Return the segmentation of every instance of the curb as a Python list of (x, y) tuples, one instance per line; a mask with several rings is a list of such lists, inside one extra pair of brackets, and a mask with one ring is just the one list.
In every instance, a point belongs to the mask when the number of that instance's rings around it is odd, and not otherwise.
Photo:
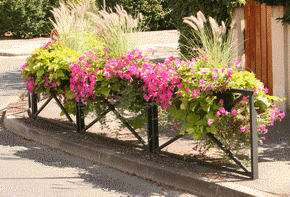
[(80, 142), (76, 143), (63, 138), (49, 135), (38, 129), (28, 127), (26, 124), (20, 121), (10, 112), (8, 107), (8, 111), (5, 113), (4, 120), (4, 127), (10, 131), (27, 139), (36, 141), (46, 145), (63, 151), (67, 153), (81, 157), (121, 171), (125, 171), (140, 177), (145, 177), (156, 182), (162, 183), (162, 184), (175, 187), (183, 190), (204, 196), (224, 196), (247, 197), (259, 196), (260, 197), (276, 196), (262, 191), (239, 185), (233, 182), (216, 182), (212, 181), (207, 178), (191, 173), (176, 172), (174, 168), (170, 167), (162, 168), (159, 166), (154, 166), (142, 161), (137, 158), (134, 160), (123, 155), (119, 155), (111, 151), (105, 151), (91, 144), (85, 144)]
[(27, 56), (31, 54), (29, 53), (12, 53), (4, 52), (0, 52), (0, 56)]

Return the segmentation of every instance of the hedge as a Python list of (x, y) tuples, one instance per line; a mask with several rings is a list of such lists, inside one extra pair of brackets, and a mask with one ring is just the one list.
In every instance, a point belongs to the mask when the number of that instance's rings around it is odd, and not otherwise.
[(49, 13), (50, 7), (46, 0), (12, 0), (14, 1), (6, 0), (0, 0), (0, 36), (4, 36), (6, 32), (11, 32), (14, 38), (30, 38), (34, 37), (47, 35), (50, 31), (50, 22), (49, 24), (50, 11)]

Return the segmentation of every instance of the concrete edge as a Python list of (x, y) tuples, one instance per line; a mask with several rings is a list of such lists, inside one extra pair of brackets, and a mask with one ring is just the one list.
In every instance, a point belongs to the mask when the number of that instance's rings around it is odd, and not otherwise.
[(29, 53), (12, 53), (4, 52), (0, 52), (0, 56), (27, 56), (31, 54)]
[(4, 127), (10, 131), (27, 139), (36, 141), (46, 145), (63, 151), (67, 153), (81, 157), (121, 171), (126, 171), (134, 174), (140, 177), (145, 177), (157, 182), (197, 194), (204, 196), (229, 196), (242, 197), (257, 196), (261, 197), (266, 196), (275, 196), (268, 193), (236, 184), (232, 182), (223, 182), (217, 183), (198, 176), (190, 175), (183, 173), (174, 172), (174, 168), (161, 168), (158, 166), (154, 166), (122, 156), (103, 151), (93, 147), (75, 143), (54, 136), (50, 136), (40, 131), (28, 127), (23, 123), (19, 121), (11, 114), (7, 112), (4, 118)]

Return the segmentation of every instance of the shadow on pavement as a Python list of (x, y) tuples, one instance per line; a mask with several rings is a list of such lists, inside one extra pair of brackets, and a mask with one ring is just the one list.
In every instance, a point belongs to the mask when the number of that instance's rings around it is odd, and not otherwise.
[(262, 151), (259, 155), (259, 159), (261, 162), (278, 161), (290, 161), (290, 112), (287, 112), (285, 118), (281, 121), (276, 121), (274, 125), (267, 128), (268, 132), (265, 136), (265, 140), (263, 145), (260, 145)]
[[(134, 176), (130, 176), (121, 172), (115, 171), (109, 168), (101, 166), (93, 162), (70, 155), (61, 151), (44, 146), (36, 142), (24, 139), (4, 129), (0, 126), (0, 146), (13, 147), (19, 147), (21, 150), (16, 151), (13, 155), (40, 163), (46, 166), (61, 168), (73, 168), (79, 171), (78, 176), (68, 177), (53, 177), (59, 179), (66, 178), (64, 179), (79, 178), (84, 182), (92, 184), (94, 188), (99, 188), (108, 191), (120, 192), (122, 197), (124, 195), (133, 196), (143, 196), (145, 197), (158, 194), (164, 196), (176, 196), (179, 191), (172, 191), (172, 189), (168, 187), (169, 191), (165, 191), (157, 186), (152, 186), (149, 181), (144, 181)], [(4, 157), (0, 157), (0, 160), (9, 158)], [(16, 159), (13, 156), (11, 162)], [(77, 185), (72, 189), (77, 189), (78, 185)], [(64, 190), (70, 189), (71, 188), (64, 188)]]

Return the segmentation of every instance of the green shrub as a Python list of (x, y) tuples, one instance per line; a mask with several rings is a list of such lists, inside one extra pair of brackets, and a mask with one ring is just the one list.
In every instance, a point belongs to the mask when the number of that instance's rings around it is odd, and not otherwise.
[[(114, 0), (106, 0), (106, 7), (114, 8), (113, 7), (117, 5), (115, 4), (122, 5), (124, 8), (128, 13), (129, 14), (133, 16), (137, 15), (138, 13), (142, 13), (143, 17), (144, 17), (143, 21), (143, 28), (149, 30), (160, 30), (175, 29), (175, 27), (172, 23), (170, 14), (171, 10), (168, 5), (170, 1), (168, 0)], [(101, 9), (103, 5), (102, 1), (99, 1), (98, 4)]]
[(6, 0), (0, 0), (0, 35), (3, 36), (6, 32), (11, 32), (15, 38), (29, 38), (46, 35), (50, 32), (49, 18), (50, 14), (49, 12), (50, 8), (46, 0), (12, 0), (14, 1)]

